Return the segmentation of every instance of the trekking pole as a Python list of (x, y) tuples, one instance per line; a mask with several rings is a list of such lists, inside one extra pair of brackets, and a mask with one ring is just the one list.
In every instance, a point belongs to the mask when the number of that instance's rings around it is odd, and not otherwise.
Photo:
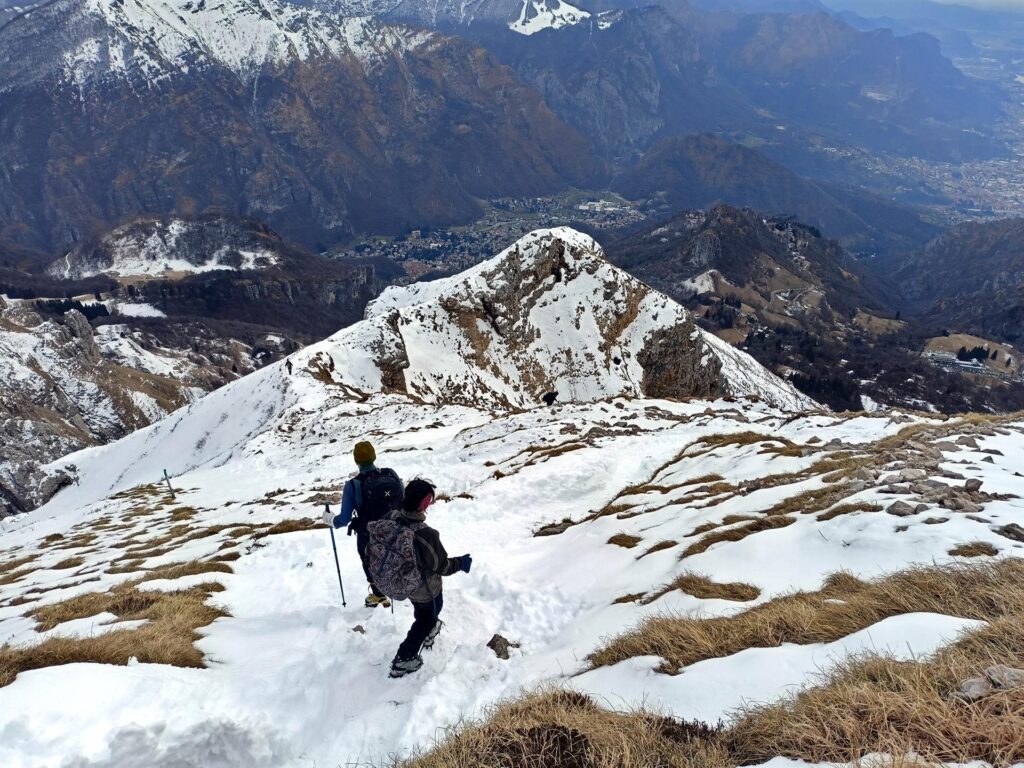
[[(338, 576), (342, 599), (343, 607), (347, 607), (344, 590), (337, 550), (333, 526), (329, 526), (329, 530), (331, 539), (333, 552)], [(325, 503), (325, 509), (329, 512), (329, 504)]]

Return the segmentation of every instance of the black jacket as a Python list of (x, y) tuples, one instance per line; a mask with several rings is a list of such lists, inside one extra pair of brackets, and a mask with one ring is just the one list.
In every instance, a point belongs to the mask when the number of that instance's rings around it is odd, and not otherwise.
[(409, 598), (415, 602), (429, 602), (442, 592), (442, 578), (461, 571), (461, 559), (449, 557), (437, 531), (425, 524), (420, 516), (404, 513), (398, 517), (399, 522), (413, 525), (420, 523), (415, 532), (415, 547), (418, 561), (424, 575), (424, 585)]

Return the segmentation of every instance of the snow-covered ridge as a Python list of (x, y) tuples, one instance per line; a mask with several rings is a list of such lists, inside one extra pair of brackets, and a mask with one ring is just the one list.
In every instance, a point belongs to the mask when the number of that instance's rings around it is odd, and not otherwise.
[(52, 275), (68, 279), (79, 279), (104, 274), (121, 277), (157, 277), (169, 274), (193, 274), (219, 270), (246, 270), (263, 269), (279, 264), (282, 258), (274, 249), (275, 241), (258, 231), (235, 225), (233, 221), (212, 219), (189, 221), (178, 219), (152, 219), (126, 224), (112, 231), (95, 246), (80, 246), (52, 264), (48, 271)]
[[(783, 407), (810, 408), (815, 404), (750, 358), (724, 345), (695, 326), (684, 308), (607, 262), (599, 245), (590, 237), (565, 227), (533, 232), (497, 256), (455, 277), (403, 288), (390, 288), (367, 308), (366, 321), (341, 332), (330, 339), (345, 364), (337, 369), (340, 380), (365, 392), (396, 388), (428, 401), (478, 403), (523, 407), (537, 405), (545, 393), (556, 392), (561, 400), (586, 401), (618, 396), (704, 396), (712, 394), (755, 395)], [(361, 363), (368, 357), (377, 363), (371, 370)]]
[(510, 29), (524, 35), (531, 35), (546, 29), (557, 29), (577, 24), (591, 17), (590, 13), (574, 6), (563, 0), (524, 0), (518, 19), (508, 25)]
[(58, 0), (25, 14), (8, 32), (15, 35), (38, 21), (63, 28), (68, 47), (61, 52), (58, 64), (66, 81), (80, 87), (97, 78), (135, 74), (151, 80), (173, 72), (187, 72), (194, 67), (214, 64), (224, 66), (247, 81), (255, 77), (262, 67), (321, 56), (352, 57), (365, 68), (390, 55), (418, 47), (431, 39), (431, 33), (385, 24), (369, 16), (343, 16), (274, 0)]

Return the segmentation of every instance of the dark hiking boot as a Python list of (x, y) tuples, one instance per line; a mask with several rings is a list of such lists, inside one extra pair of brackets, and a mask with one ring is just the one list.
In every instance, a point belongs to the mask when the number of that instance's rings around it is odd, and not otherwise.
[(369, 593), (364, 602), (364, 606), (368, 608), (374, 608), (379, 605), (385, 608), (390, 607), (391, 603), (389, 599), (385, 596), (377, 596)]
[(422, 649), (427, 650), (432, 649), (436, 639), (441, 630), (444, 622), (438, 619), (430, 632), (423, 642)]
[(406, 660), (401, 660), (396, 656), (392, 662), (389, 678), (399, 678), (418, 671), (423, 665), (423, 659), (418, 655)]

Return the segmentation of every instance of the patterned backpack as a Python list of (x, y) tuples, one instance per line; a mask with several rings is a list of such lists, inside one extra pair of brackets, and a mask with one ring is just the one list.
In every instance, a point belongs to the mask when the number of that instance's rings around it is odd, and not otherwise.
[(371, 521), (367, 527), (369, 538), (366, 552), (367, 566), (375, 585), (381, 592), (394, 600), (406, 600), (426, 583), (415, 551), (415, 532), (426, 525), (422, 523), (404, 524), (392, 519)]

